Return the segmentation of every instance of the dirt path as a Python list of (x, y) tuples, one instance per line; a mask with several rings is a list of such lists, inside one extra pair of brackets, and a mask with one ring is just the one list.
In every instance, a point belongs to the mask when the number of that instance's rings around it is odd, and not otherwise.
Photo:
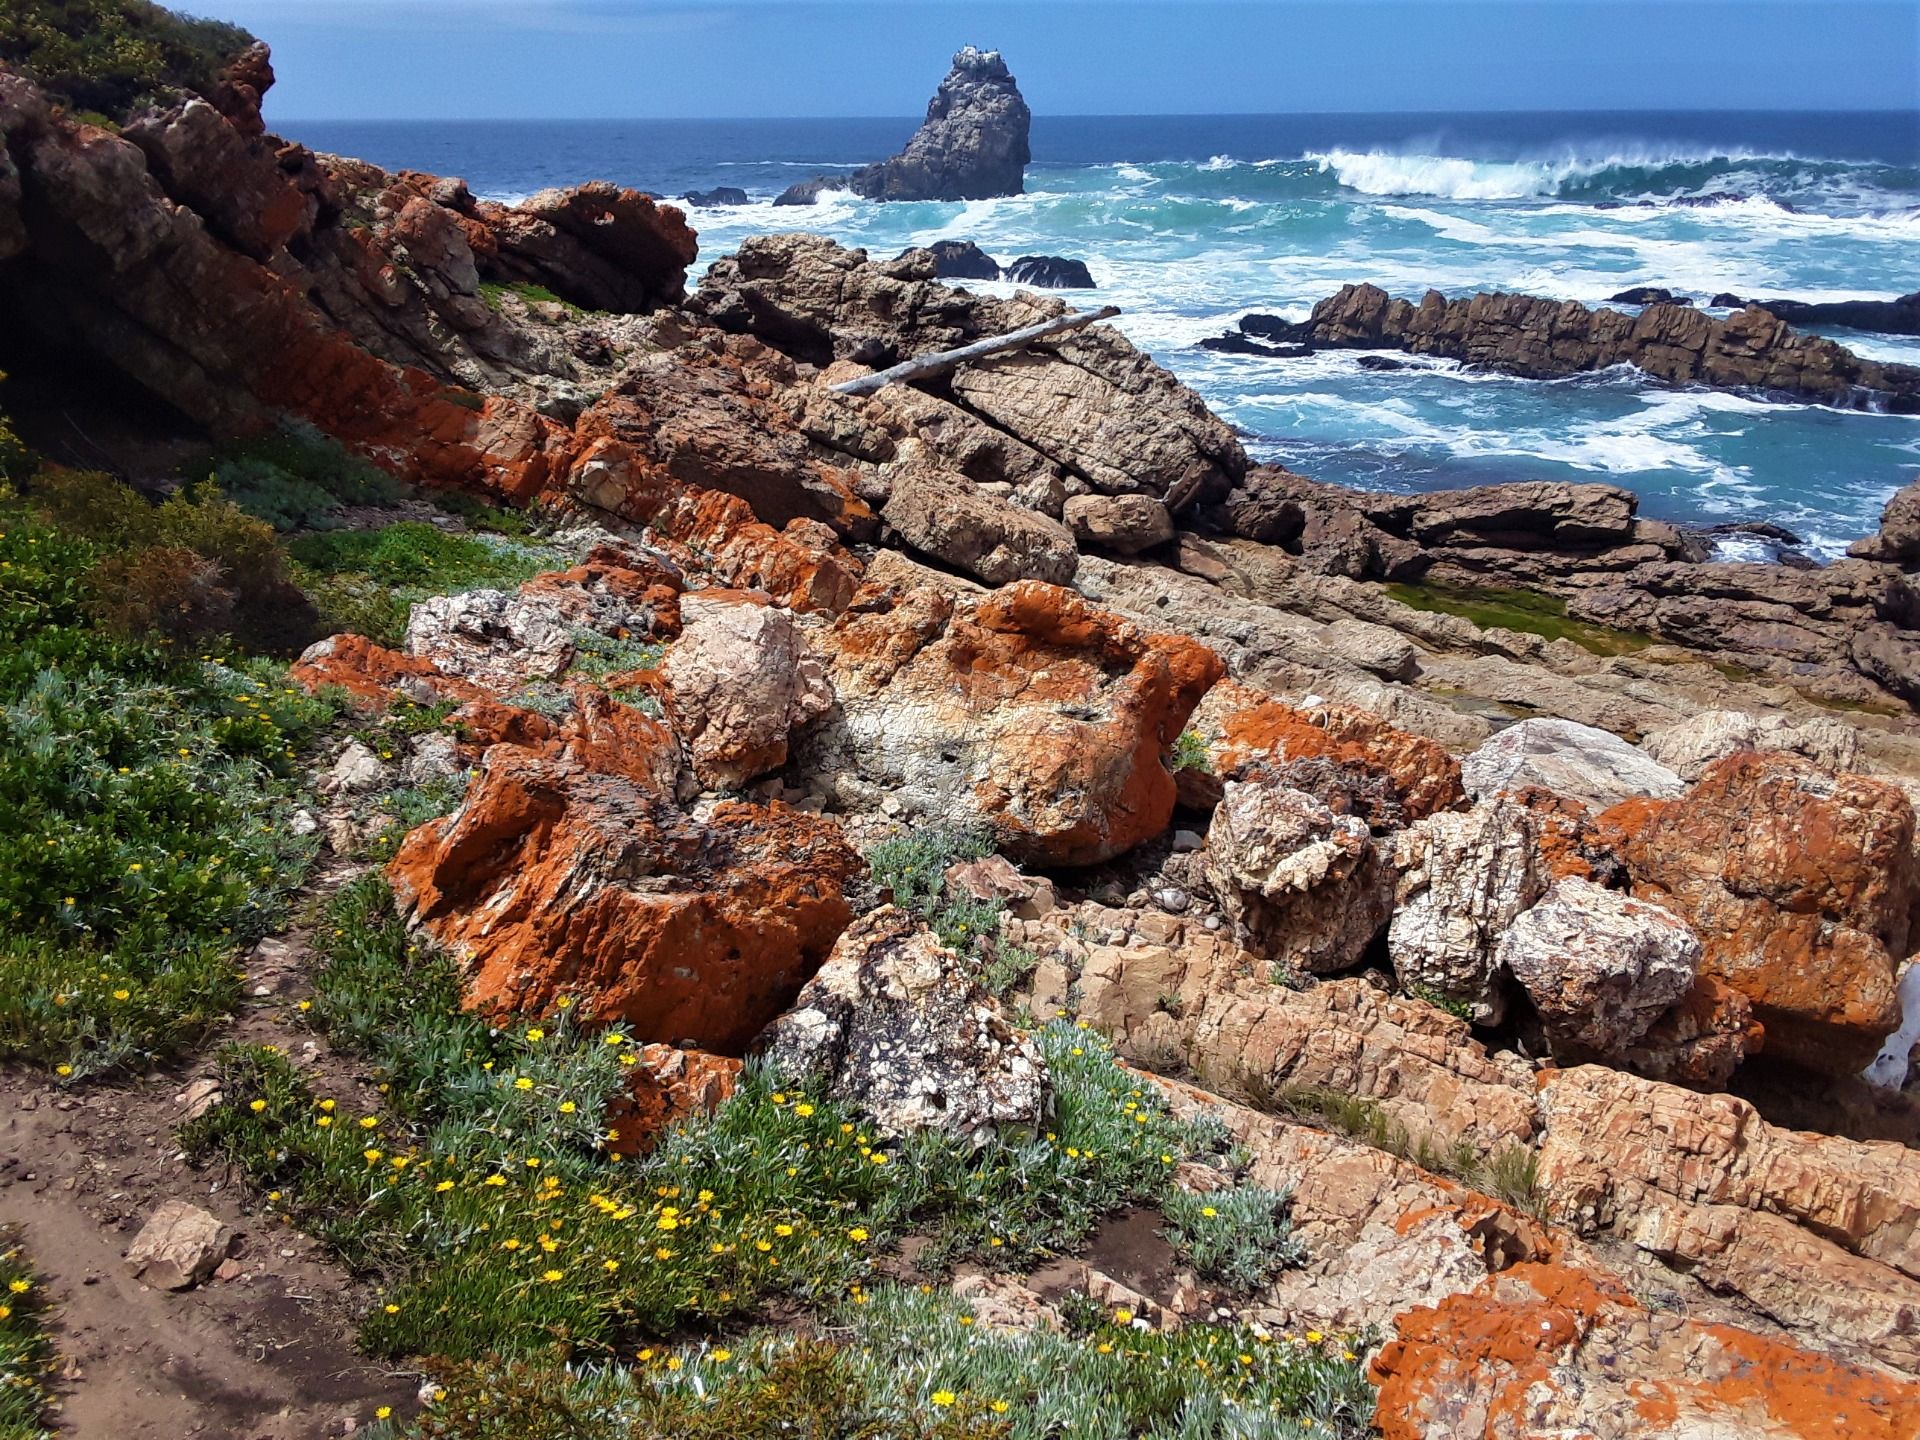
[[(353, 1343), (354, 1321), (371, 1298), (366, 1286), (332, 1263), (312, 1240), (251, 1210), (223, 1173), (189, 1167), (174, 1141), (192, 1082), (213, 1075), (213, 1055), (226, 1040), (280, 1044), (304, 1065), (326, 1073), (331, 1092), (347, 1098), (364, 1082), (345, 1064), (285, 1019), (306, 987), (304, 938), (298, 934), (262, 944), (248, 963), (248, 1000), (195, 1061), (118, 1086), (62, 1091), (34, 1072), (0, 1072), (0, 1222), (20, 1225), (30, 1259), (45, 1277), (54, 1302), (54, 1337), (61, 1363), (59, 1432), (76, 1440), (165, 1440), (200, 1436), (232, 1440), (318, 1440), (366, 1422), (378, 1405), (411, 1402), (419, 1377), (361, 1357)], [(227, 1275), (183, 1293), (153, 1289), (132, 1278), (121, 1256), (146, 1216), (168, 1197), (200, 1205), (225, 1221), (237, 1237)], [(346, 877), (337, 869), (316, 881), (324, 890)]]

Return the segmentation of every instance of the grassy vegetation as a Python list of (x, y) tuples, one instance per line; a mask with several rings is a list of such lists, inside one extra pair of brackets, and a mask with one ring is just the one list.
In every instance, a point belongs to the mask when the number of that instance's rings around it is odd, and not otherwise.
[(992, 839), (983, 833), (947, 826), (936, 826), (880, 842), (868, 848), (869, 884), (877, 896), (890, 894), (892, 903), (923, 916), (942, 942), (972, 963), (978, 979), (990, 993), (1002, 1000), (1023, 984), (1036, 968), (1039, 957), (1027, 948), (1010, 945), (1000, 935), (1005, 906), (996, 899), (981, 900), (946, 883), (946, 870), (956, 863), (985, 858), (993, 853)]
[[(220, 611), (245, 630), (247, 607), (270, 599), (256, 575), (232, 583), (221, 553), (250, 554), (249, 520), (219, 502), (178, 499), (158, 507), (92, 479), (71, 491), (70, 523), (57, 531), (27, 505), (0, 506), (0, 810), (9, 820), (0, 834), (0, 1057), (50, 1065), (75, 1078), (147, 1062), (182, 1049), (236, 1001), (235, 951), (273, 925), (313, 853), (314, 841), (293, 837), (287, 827), (298, 750), (335, 711), (289, 684), (277, 663), (181, 651), (200, 623), (181, 624), (183, 612)], [(205, 582), (183, 595), (135, 588), (154, 550), (192, 557)], [(143, 535), (183, 543), (141, 546), (136, 519), (150, 527)]]
[(1317, 1125), (1419, 1165), (1423, 1169), (1448, 1176), (1523, 1211), (1544, 1218), (1545, 1197), (1539, 1187), (1537, 1154), (1526, 1145), (1512, 1144), (1486, 1155), (1465, 1138), (1447, 1144), (1430, 1135), (1415, 1135), (1374, 1100), (1326, 1086), (1243, 1084), (1238, 1085), (1253, 1106)]
[(1447, 587), (1429, 584), (1390, 583), (1385, 588), (1390, 597), (1417, 610), (1461, 616), (1483, 629), (1498, 627), (1539, 635), (1549, 640), (1566, 639), (1598, 655), (1621, 655), (1643, 650), (1655, 642), (1649, 635), (1584, 622), (1568, 617), (1566, 602), (1557, 597), (1523, 589)]
[(191, 478), (199, 479), (203, 471), (233, 503), (282, 532), (330, 526), (342, 505), (390, 505), (402, 497), (406, 489), (385, 471), (354, 455), (310, 426), (291, 423), (270, 434), (229, 445), (192, 470)]
[(1002, 1333), (978, 1328), (965, 1304), (942, 1292), (884, 1283), (849, 1296), (823, 1316), (825, 1339), (802, 1339), (768, 1328), (728, 1341), (639, 1350), (632, 1364), (563, 1371), (555, 1362), (449, 1367), (438, 1376), (443, 1394), (405, 1435), (448, 1440), (725, 1440), (784, 1434), (812, 1440), (1131, 1440), (1145, 1436), (1262, 1440), (1354, 1440), (1369, 1433), (1373, 1395), (1347, 1342), (1337, 1337), (1278, 1336), (1257, 1327), (1194, 1324), (1168, 1336), (1144, 1330), (1123, 1313), (1088, 1307), (1091, 1322), (1066, 1332)]
[(48, 1387), (54, 1352), (44, 1328), (45, 1295), (13, 1233), (0, 1227), (0, 1440), (50, 1440), (52, 1432), (46, 1424), (51, 1398)]
[(1204, 1194), (1175, 1190), (1162, 1201), (1167, 1240), (1201, 1278), (1243, 1293), (1254, 1291), (1305, 1259), (1305, 1246), (1291, 1234), (1290, 1194), (1242, 1184), (1228, 1190)]
[(580, 307), (541, 285), (529, 282), (504, 283), (484, 282), (479, 286), (481, 299), (496, 312), (501, 311), (503, 299), (510, 294), (527, 304), (558, 304), (575, 316), (585, 313)]
[(910, 1230), (931, 1238), (924, 1264), (971, 1256), (993, 1264), (1029, 1260), (1079, 1244), (1103, 1215), (1165, 1195), (1175, 1163), (1221, 1150), (1218, 1128), (1177, 1123), (1091, 1033), (1057, 1024), (1039, 1037), (1057, 1086), (1053, 1129), (1037, 1136), (1009, 1135), (978, 1149), (934, 1133), (883, 1142), (855, 1112), (803, 1095), (756, 1066), (714, 1116), (672, 1131), (644, 1160), (618, 1158), (616, 1099), (637, 1053), (617, 1027), (597, 1035), (573, 1007), (497, 1030), (458, 1009), (458, 977), (446, 959), (412, 947), (379, 881), (367, 878), (341, 892), (319, 928), (320, 963), (310, 1018), (339, 1048), (368, 1057), (388, 1090), (385, 1114), (346, 1115), (278, 1054), (241, 1050), (226, 1057), (222, 1087), (231, 1100), (191, 1126), (183, 1138), (197, 1154), (237, 1163), (283, 1212), (391, 1287), (363, 1336), (377, 1354), (530, 1355), (557, 1341), (592, 1350), (740, 1315), (775, 1292), (823, 1303), (870, 1282), (874, 1257)]
[(295, 537), (288, 546), (299, 582), (315, 599), (330, 626), (396, 646), (403, 638), (411, 605), (429, 596), (472, 589), (513, 587), (565, 559), (551, 548), (494, 534), (460, 534), (421, 521), (403, 521), (377, 529), (324, 531)]
[(1172, 751), (1173, 770), (1191, 770), (1211, 774), (1213, 767), (1209, 748), (1203, 736), (1193, 729), (1188, 729), (1179, 734)]
[(223, 67), (254, 38), (239, 26), (179, 14), (143, 0), (10, 0), (0, 11), (0, 60), (22, 71), (73, 106), (123, 120), (138, 100), (171, 87), (206, 93)]

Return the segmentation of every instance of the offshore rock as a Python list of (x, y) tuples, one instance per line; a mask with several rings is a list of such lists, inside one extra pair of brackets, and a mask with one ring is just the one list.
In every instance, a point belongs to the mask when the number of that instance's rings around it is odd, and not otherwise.
[(1799, 757), (1742, 751), (1717, 762), (1679, 799), (1627, 801), (1602, 815), (1599, 823), (1627, 867), (1633, 894), (1678, 913), (1703, 943), (1700, 971), (1744, 993), (1765, 1030), (1767, 1052), (1834, 1075), (1851, 1075), (1870, 1062), (1901, 1016), (1895, 989), (1895, 966), (1909, 953), (1911, 917), (1920, 886), (1913, 849), (1914, 811), (1897, 786), (1852, 775), (1834, 775)]
[(924, 248), (933, 255), (936, 277), (943, 279), (967, 279), (996, 280), (1001, 277), (1001, 266), (975, 242), (956, 240), (939, 240)]
[(856, 193), (875, 200), (971, 200), (1023, 193), (1031, 114), (999, 52), (966, 46), (954, 55), (951, 69), (930, 101), (925, 120), (899, 155), (854, 172), (845, 183)]
[(1601, 1272), (1559, 1264), (1521, 1263), (1482, 1280), (1475, 1289), (1396, 1316), (1395, 1335), (1374, 1359), (1370, 1372), (1380, 1391), (1373, 1421), (1384, 1440), (1544, 1440), (1548, 1435), (1613, 1440), (1815, 1440), (1844, 1435), (1853, 1440), (1898, 1440), (1920, 1428), (1920, 1385), (1731, 1326), (1648, 1311), (1619, 1282)]
[(1207, 834), (1206, 873), (1212, 889), (1247, 946), (1276, 965), (1304, 973), (1332, 973), (1355, 965), (1388, 919), (1393, 884), (1365, 822), (1352, 815), (1336, 814), (1314, 796), (1273, 781), (1229, 781)]
[(1039, 1126), (1051, 1106), (1046, 1064), (1031, 1039), (1015, 1031), (957, 955), (943, 947), (918, 917), (889, 905), (860, 918), (843, 933), (826, 963), (755, 1047), (784, 1077), (860, 1107), (884, 1133), (896, 1136), (930, 1128), (983, 1142), (1001, 1125)]
[(853, 808), (873, 808), (890, 795), (908, 814), (993, 830), (1000, 849), (1022, 861), (1045, 865), (1085, 865), (1111, 858), (1164, 831), (1175, 807), (1170, 752), (1200, 696), (1223, 672), (1217, 655), (1191, 639), (1151, 632), (1058, 587), (1025, 580), (973, 601), (926, 586), (903, 591), (869, 587), (834, 625), (809, 636), (827, 662), (839, 708), (802, 743), (802, 761)]
[(1327, 348), (1396, 349), (1441, 356), (1531, 378), (1552, 378), (1629, 363), (1667, 384), (1772, 390), (1829, 405), (1886, 408), (1902, 412), (1920, 411), (1920, 367), (1872, 362), (1825, 338), (1800, 335), (1769, 311), (1752, 306), (1719, 320), (1688, 306), (1653, 303), (1636, 314), (1520, 295), (1484, 293), (1451, 301), (1431, 290), (1415, 305), (1369, 285), (1350, 285), (1317, 305), (1303, 329), (1306, 342)]
[(1505, 1015), (1505, 1001), (1496, 954), (1514, 921), (1546, 891), (1547, 883), (1535, 812), (1507, 796), (1497, 796), (1467, 811), (1430, 814), (1394, 838), (1393, 864), (1398, 876), (1387, 949), (1401, 985), (1415, 992), (1426, 991), (1466, 1006), (1476, 1024), (1495, 1024)]
[(1515, 917), (1497, 946), (1496, 961), (1527, 991), (1556, 1055), (1616, 1057), (1644, 1038), (1658, 1018), (1693, 989), (1701, 944), (1673, 913), (1573, 876), (1559, 880), (1537, 903)]
[(1096, 285), (1085, 263), (1081, 261), (1055, 256), (1028, 255), (1017, 258), (1004, 267), (1003, 278), (1016, 283), (1050, 289), (1095, 289)]
[(791, 616), (748, 594), (709, 590), (681, 597), (682, 634), (669, 648), (662, 666), (672, 718), (701, 784), (713, 789), (737, 789), (787, 762), (789, 731), (824, 714), (834, 703), (820, 660), (810, 652)]

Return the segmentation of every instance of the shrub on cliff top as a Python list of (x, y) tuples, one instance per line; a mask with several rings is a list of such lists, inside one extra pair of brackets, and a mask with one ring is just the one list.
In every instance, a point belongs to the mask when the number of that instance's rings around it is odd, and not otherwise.
[(205, 93), (229, 61), (254, 38), (238, 25), (176, 13), (146, 0), (10, 0), (0, 11), (0, 61), (20, 70), (73, 107), (98, 111), (117, 119), (124, 118), (139, 99), (170, 87)]

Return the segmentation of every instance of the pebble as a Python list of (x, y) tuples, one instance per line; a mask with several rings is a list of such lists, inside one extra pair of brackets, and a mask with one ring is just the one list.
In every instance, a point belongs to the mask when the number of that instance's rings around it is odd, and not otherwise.
[(1172, 850), (1176, 853), (1186, 853), (1196, 851), (1204, 846), (1204, 837), (1193, 830), (1179, 829), (1174, 832), (1172, 839)]

